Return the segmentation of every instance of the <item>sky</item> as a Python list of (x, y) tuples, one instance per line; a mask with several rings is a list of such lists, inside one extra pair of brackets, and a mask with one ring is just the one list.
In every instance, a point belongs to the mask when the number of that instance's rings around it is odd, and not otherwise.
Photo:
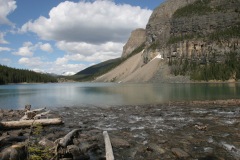
[(132, 31), (137, 28), (145, 28), (153, 9), (160, 5), (165, 0), (68, 0), (70, 1), (61, 0), (0, 0), (0, 64), (16, 68), (34, 70), (32, 71), (60, 74), (74, 74), (92, 65), (111, 59), (116, 58), (121, 56), (123, 46), (127, 41)]

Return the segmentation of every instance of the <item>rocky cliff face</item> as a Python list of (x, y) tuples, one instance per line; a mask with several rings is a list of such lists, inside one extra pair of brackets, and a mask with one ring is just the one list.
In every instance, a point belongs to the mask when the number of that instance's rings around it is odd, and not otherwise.
[(154, 41), (159, 41), (159, 45), (160, 43), (164, 43), (164, 41), (170, 37), (171, 22), (171, 18), (175, 11), (180, 8), (187, 5), (192, 3), (196, 1), (197, 0), (168, 0), (155, 9), (150, 17), (149, 21), (146, 27), (147, 37), (147, 42), (150, 46), (150, 44), (156, 42)]
[(146, 42), (146, 30), (144, 29), (138, 28), (140, 29), (137, 29), (133, 31), (132, 32), (130, 37), (127, 43), (124, 45), (123, 50), (122, 57), (124, 58), (128, 56), (133, 51), (145, 42)]
[(161, 54), (165, 58), (179, 57), (196, 58), (209, 58), (213, 52), (218, 54), (220, 60), (222, 55), (227, 52), (234, 51), (240, 51), (239, 31), (240, 27), (240, 0), (181, 0), (183, 1), (175, 0), (168, 0), (157, 8), (153, 12), (146, 27), (147, 39), (146, 43), (147, 47), (144, 54), (144, 60), (146, 63), (158, 54)]
[[(154, 10), (145, 29), (138, 29), (132, 32), (131, 36), (123, 49), (122, 57), (128, 58), (130, 54), (135, 55), (107, 74), (99, 78), (98, 81), (139, 82), (143, 81), (158, 82), (189, 82), (190, 78), (196, 80), (236, 80), (240, 79), (240, 0), (167, 0)], [(136, 64), (132, 63), (137, 60)], [(134, 52), (139, 52), (138, 54)]]

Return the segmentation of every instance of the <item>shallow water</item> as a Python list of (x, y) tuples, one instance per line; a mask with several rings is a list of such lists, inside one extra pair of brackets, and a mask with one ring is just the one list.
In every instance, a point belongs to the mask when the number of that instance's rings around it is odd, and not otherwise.
[(135, 84), (127, 83), (129, 84), (107, 83), (57, 83), (55, 84), (18, 84), (4, 85), (0, 86), (0, 108), (7, 108), (12, 109), (23, 108), (26, 104), (30, 104), (34, 107), (53, 107), (76, 106), (84, 107), (85, 106), (99, 106), (103, 107), (115, 105), (126, 105), (149, 104), (165, 103), (171, 101), (198, 100), (234, 99), (240, 97), (240, 84), (230, 83), (232, 84), (224, 84), (220, 83), (216, 84)]

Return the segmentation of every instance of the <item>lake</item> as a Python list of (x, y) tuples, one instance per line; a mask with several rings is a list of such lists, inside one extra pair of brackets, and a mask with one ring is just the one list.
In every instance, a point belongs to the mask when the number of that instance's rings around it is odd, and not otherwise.
[(76, 106), (82, 107), (91, 106), (99, 106), (103, 107), (115, 105), (127, 105), (154, 104), (172, 101), (193, 100), (205, 100), (228, 99), (233, 99), (240, 98), (240, 84), (236, 83), (222, 83), (212, 84), (210, 83), (190, 84), (134, 84), (128, 83), (124, 84), (112, 83), (50, 83), (46, 84), (22, 84), (0, 85), (0, 108), (17, 109), (22, 109), (26, 104), (30, 104), (34, 107), (53, 107)]

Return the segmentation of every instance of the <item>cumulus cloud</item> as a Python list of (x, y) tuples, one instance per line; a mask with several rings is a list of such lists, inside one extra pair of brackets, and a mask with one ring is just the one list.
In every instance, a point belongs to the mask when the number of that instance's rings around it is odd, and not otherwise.
[(13, 52), (14, 55), (25, 56), (32, 56), (33, 54), (33, 52), (35, 48), (31, 42), (24, 42), (23, 46), (19, 48), (17, 52)]
[[(111, 0), (98, 0), (90, 2), (86, 1), (75, 2), (67, 1), (63, 2), (49, 11), (49, 16), (47, 17), (40, 16), (38, 19), (29, 21), (20, 28), (21, 32), (32, 32), (38, 35), (43, 40), (51, 40), (56, 41), (56, 47), (66, 53), (64, 56), (58, 58), (48, 66), (48, 70), (56, 73), (73, 71), (77, 72), (87, 67), (86, 62), (91, 63), (98, 63), (110, 59), (120, 57), (123, 45), (125, 44), (130, 35), (131, 31), (137, 28), (145, 28), (152, 11), (150, 10), (125, 4), (117, 4)], [(49, 52), (51, 47), (46, 45), (39, 48)]]
[(32, 67), (39, 67), (44, 64), (43, 63), (43, 62), (40, 57), (32, 57), (30, 58), (26, 57), (22, 57), (24, 58), (20, 58), (18, 62), (20, 64)]
[(66, 1), (61, 3), (57, 6), (52, 9), (49, 13), (49, 18), (44, 17), (40, 17), (34, 21), (30, 21), (23, 25), (21, 29), (23, 31), (30, 31), (35, 33), (41, 38), (45, 40), (51, 40), (71, 42), (84, 42), (94, 44), (98, 44), (105, 43), (110, 41), (115, 42), (125, 42), (133, 29), (145, 26), (152, 11), (151, 10), (143, 9), (125, 4), (121, 5), (118, 5), (111, 1), (101, 1), (89, 2), (81, 1), (77, 3), (68, 1)]
[(66, 64), (58, 65), (54, 64), (54, 66), (53, 66), (48, 70), (52, 73), (54, 73), (66, 75), (67, 72), (68, 74), (71, 73), (71, 75), (76, 73), (86, 68), (86, 65), (82, 64), (73, 64), (69, 63), (71, 64)]
[(44, 44), (40, 43), (39, 46), (42, 51), (49, 52), (53, 52), (53, 50), (51, 44), (47, 43)]
[(0, 24), (3, 24), (12, 25), (12, 22), (8, 20), (7, 16), (11, 13), (17, 8), (16, 1), (14, 0), (0, 0)]
[(5, 51), (11, 51), (11, 48), (5, 47), (0, 47), (0, 52)]
[(59, 63), (47, 61), (47, 60), (40, 57), (23, 57), (18, 60), (18, 63), (27, 67), (33, 68), (32, 69), (32, 70), (40, 72), (56, 73), (59, 74), (70, 72), (72, 73), (76, 73), (85, 68), (86, 68), (86, 65), (82, 64), (75, 64)]
[(8, 42), (4, 39), (5, 33), (0, 32), (0, 44), (8, 44)]
[(57, 64), (66, 64), (71, 61), (80, 62), (78, 63), (87, 62), (98, 63), (107, 60), (117, 58), (121, 54), (123, 45), (122, 43), (118, 43), (108, 42), (104, 44), (99, 45), (83, 43), (71, 42), (58, 42), (56, 45), (59, 49), (64, 50), (69, 54), (65, 54), (63, 57), (57, 58), (58, 59), (54, 62)]
[(22, 47), (19, 48), (17, 52), (13, 52), (14, 55), (25, 56), (33, 56), (35, 50), (40, 49), (43, 51), (47, 52), (51, 52), (53, 51), (52, 46), (48, 43), (42, 44), (44, 43), (40, 42), (36, 44), (35, 45), (30, 42), (24, 42)]
[(59, 49), (67, 51), (68, 54), (80, 54), (83, 56), (91, 56), (97, 53), (104, 55), (112, 55), (113, 57), (117, 56), (121, 53), (122, 49), (123, 43), (119, 43), (109, 42), (102, 44), (98, 44), (100, 45), (86, 43), (82, 42), (83, 43), (73, 42), (67, 42), (61, 41), (56, 44), (56, 45)]

